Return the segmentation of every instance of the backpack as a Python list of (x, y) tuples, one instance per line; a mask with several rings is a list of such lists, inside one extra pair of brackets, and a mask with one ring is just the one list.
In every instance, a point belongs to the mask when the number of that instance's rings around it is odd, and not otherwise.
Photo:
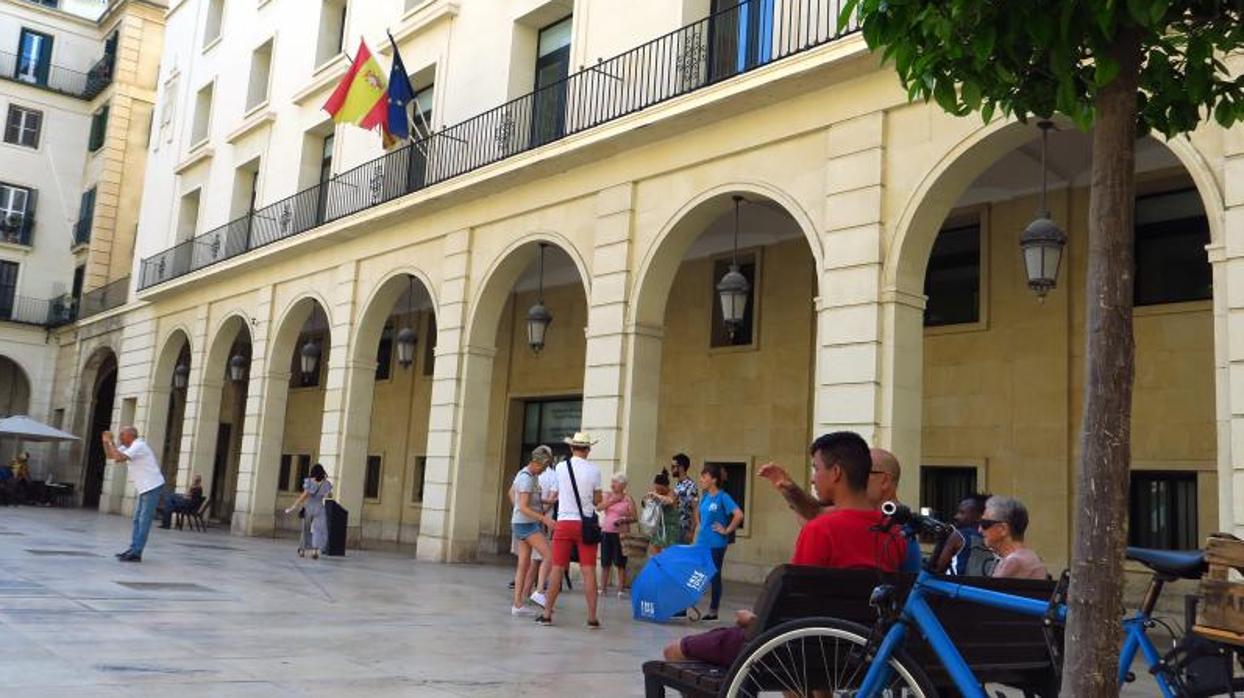
[(638, 524), (642, 532), (649, 536), (655, 535), (660, 529), (663, 523), (661, 504), (651, 498), (644, 501)]

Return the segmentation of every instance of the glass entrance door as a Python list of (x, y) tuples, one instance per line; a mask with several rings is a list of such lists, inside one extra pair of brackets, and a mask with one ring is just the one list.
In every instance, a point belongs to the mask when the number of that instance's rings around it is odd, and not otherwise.
[(582, 407), (581, 396), (546, 400), (527, 400), (524, 405), (524, 420), (522, 441), (514, 470), (525, 465), (532, 450), (542, 444), (551, 447), (558, 461), (570, 455), (569, 447), (563, 441), (581, 429)]

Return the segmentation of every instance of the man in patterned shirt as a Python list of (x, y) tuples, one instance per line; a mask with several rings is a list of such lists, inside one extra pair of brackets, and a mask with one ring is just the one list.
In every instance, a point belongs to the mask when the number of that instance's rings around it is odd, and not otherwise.
[(699, 490), (694, 480), (688, 476), (691, 462), (689, 457), (684, 453), (678, 453), (671, 458), (671, 471), (675, 482), (673, 489), (677, 502), (680, 517), (681, 543), (690, 545), (693, 532), (693, 518), (698, 502)]

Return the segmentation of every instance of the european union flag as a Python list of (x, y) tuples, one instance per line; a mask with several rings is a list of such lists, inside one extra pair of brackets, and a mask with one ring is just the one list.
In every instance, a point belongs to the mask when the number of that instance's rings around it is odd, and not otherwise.
[(408, 140), (411, 135), (407, 106), (414, 98), (414, 90), (393, 37), (389, 35), (393, 50), (393, 58), (387, 96), (388, 101), (387, 130), (390, 136), (402, 140)]

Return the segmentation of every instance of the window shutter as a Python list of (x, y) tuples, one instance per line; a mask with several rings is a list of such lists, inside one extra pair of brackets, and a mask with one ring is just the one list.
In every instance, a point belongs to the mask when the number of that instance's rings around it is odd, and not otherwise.
[(40, 43), (40, 51), (36, 73), (36, 77), (39, 84), (44, 85), (48, 84), (50, 68), (50, 61), (53, 42), (52, 37), (43, 35), (43, 39)]
[(16, 107), (10, 105), (7, 114), (6, 125), (4, 139), (6, 143), (19, 143), (20, 139), (20, 113)]
[(33, 148), (37, 148), (41, 137), (42, 116), (42, 112), (29, 109), (26, 113), (26, 128), (33, 132), (32, 137), (28, 143), (23, 143), (23, 145), (27, 145)]
[(21, 236), (23, 243), (28, 245), (32, 244), (33, 234), (36, 221), (37, 190), (31, 189), (27, 191), (27, 198), (23, 221)]

